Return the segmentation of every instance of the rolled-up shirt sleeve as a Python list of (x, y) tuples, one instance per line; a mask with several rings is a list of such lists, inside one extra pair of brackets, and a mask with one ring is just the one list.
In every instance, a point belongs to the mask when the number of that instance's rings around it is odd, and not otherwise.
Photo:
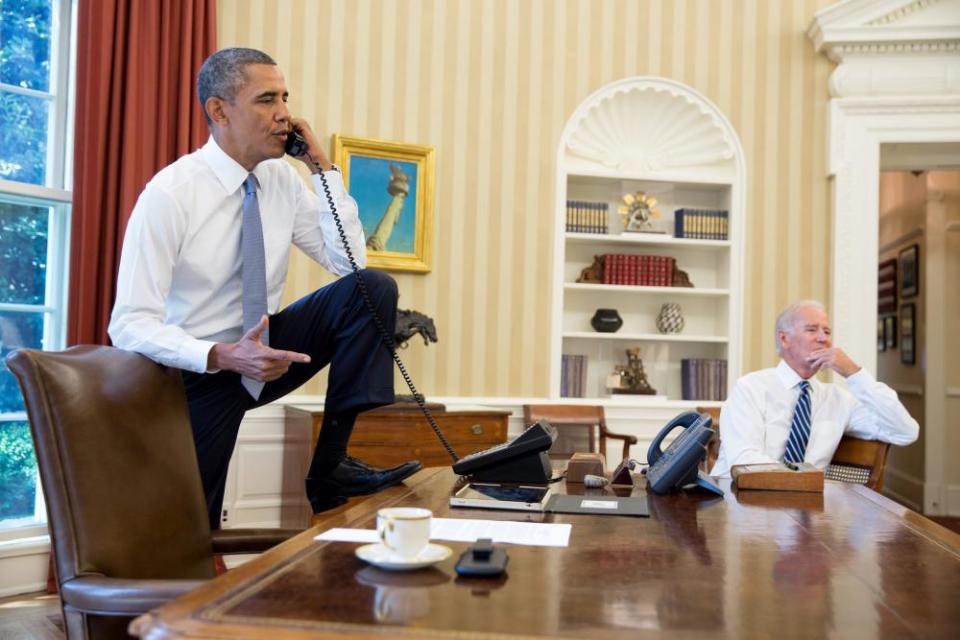
[(907, 445), (917, 440), (919, 432), (919, 426), (900, 401), (895, 391), (885, 384), (878, 381), (866, 370), (862, 369), (846, 378), (847, 388), (856, 401), (844, 433), (860, 438), (885, 441), (896, 445)]
[(293, 240), (294, 244), (326, 269), (337, 275), (345, 275), (351, 271), (351, 265), (327, 198), (327, 188), (334, 203), (351, 253), (359, 269), (366, 266), (365, 238), (356, 202), (346, 191), (341, 174), (337, 171), (328, 171), (323, 173), (326, 185), (319, 175), (313, 174), (311, 178), (315, 193), (303, 186), (297, 198), (297, 207)]
[(148, 185), (140, 197), (130, 218), (124, 240), (118, 275), (116, 300), (108, 329), (109, 336), (116, 347), (140, 353), (164, 365), (201, 373), (207, 370), (208, 353), (215, 343), (194, 338), (178, 326), (165, 323), (165, 303), (170, 290), (176, 258), (185, 231), (186, 221), (175, 200), (160, 190)]

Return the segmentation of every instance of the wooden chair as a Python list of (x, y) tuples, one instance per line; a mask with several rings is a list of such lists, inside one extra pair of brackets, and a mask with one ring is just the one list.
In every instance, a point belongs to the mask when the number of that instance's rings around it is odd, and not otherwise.
[[(825, 479), (862, 484), (878, 492), (882, 491), (886, 460), (890, 446), (889, 443), (873, 440), (866, 440), (844, 435), (841, 440), (833, 457), (825, 472)], [(719, 452), (720, 442), (720, 407), (697, 407), (697, 412), (709, 414), (713, 420), (713, 427), (717, 434), (708, 445), (707, 470), (711, 469), (715, 463)]]
[(830, 464), (825, 471), (825, 478), (833, 480), (863, 484), (867, 487), (878, 492), (882, 491), (886, 460), (890, 445), (889, 443), (873, 440), (866, 440), (844, 435), (841, 440)]
[(622, 459), (628, 459), (630, 446), (638, 442), (637, 436), (613, 433), (607, 429), (603, 407), (595, 405), (530, 404), (524, 404), (524, 423), (528, 425), (542, 419), (547, 420), (552, 426), (563, 425), (584, 427), (588, 429), (589, 451), (596, 452), (599, 444), (599, 451), (606, 459), (606, 438), (623, 440)]

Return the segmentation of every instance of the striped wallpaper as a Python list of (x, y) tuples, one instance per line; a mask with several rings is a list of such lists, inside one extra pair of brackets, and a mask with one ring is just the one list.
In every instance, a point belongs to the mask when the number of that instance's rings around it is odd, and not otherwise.
[[(797, 298), (829, 299), (830, 214), (825, 163), (827, 80), (833, 65), (815, 52), (804, 33), (815, 12), (833, 0), (220, 0), (218, 7), (218, 46), (251, 46), (272, 53), (285, 73), (294, 112), (306, 117), (324, 138), (336, 133), (435, 146), (436, 176), (433, 271), (425, 275), (397, 274), (403, 308), (414, 308), (434, 317), (441, 342), (426, 348), (416, 341), (402, 354), (421, 390), (435, 396), (547, 396), (549, 321), (556, 150), (562, 128), (578, 104), (597, 88), (628, 75), (658, 75), (681, 81), (703, 93), (728, 115), (742, 140), (748, 169), (745, 283), (744, 371), (774, 363), (771, 326), (780, 307)], [(286, 292), (289, 301), (328, 281), (322, 270), (300, 254), (293, 258)], [(301, 390), (305, 393), (322, 393), (323, 378)]]

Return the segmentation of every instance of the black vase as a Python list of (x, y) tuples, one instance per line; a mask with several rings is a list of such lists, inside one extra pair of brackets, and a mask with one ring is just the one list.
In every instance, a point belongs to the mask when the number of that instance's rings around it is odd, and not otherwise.
[(619, 330), (622, 326), (623, 322), (616, 309), (597, 309), (591, 320), (592, 327), (598, 332), (613, 333)]

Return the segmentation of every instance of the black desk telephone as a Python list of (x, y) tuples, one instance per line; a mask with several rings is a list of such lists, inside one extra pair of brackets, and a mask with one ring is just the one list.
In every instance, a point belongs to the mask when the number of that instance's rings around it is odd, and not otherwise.
[[(704, 472), (699, 470), (699, 464), (706, 456), (706, 446), (714, 435), (711, 416), (694, 412), (685, 412), (676, 417), (663, 428), (650, 445), (648, 452), (648, 462), (650, 466), (646, 475), (648, 486), (654, 493), (662, 494), (691, 485), (697, 485), (719, 495), (724, 493), (712, 478)], [(663, 439), (680, 426), (684, 430), (670, 445), (664, 452), (661, 447)]]
[[(453, 469), (458, 474), (470, 474), (475, 481), (498, 482), (547, 483), (551, 480), (551, 466), (546, 453), (556, 438), (556, 431), (544, 421), (531, 426), (519, 436), (508, 442), (463, 458), (459, 458), (430, 412), (398, 355), (394, 341), (372, 303), (362, 275), (348, 243), (325, 175), (320, 171), (319, 178), (339, 235), (365, 304), (371, 315), (383, 343), (390, 353), (419, 407), (436, 435), (454, 462)], [(286, 152), (295, 157), (307, 155), (309, 149), (305, 139), (295, 130), (288, 134), (285, 147)]]

